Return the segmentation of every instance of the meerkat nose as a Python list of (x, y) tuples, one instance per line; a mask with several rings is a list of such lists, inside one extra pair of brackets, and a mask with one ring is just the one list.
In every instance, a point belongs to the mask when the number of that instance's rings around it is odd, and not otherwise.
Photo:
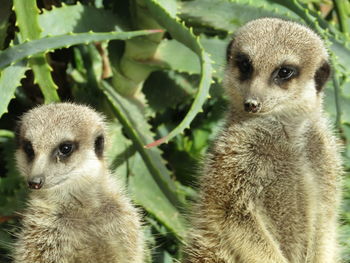
[(247, 99), (244, 104), (244, 108), (246, 112), (256, 113), (260, 111), (261, 107), (261, 103), (260, 103), (255, 99)]
[(36, 190), (40, 189), (43, 185), (45, 181), (45, 177), (41, 175), (37, 176), (35, 176), (28, 179), (28, 185), (30, 189), (34, 189)]

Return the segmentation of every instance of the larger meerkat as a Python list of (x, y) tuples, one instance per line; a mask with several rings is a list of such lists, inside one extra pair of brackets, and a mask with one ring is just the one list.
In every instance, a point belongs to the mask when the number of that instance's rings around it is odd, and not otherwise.
[(341, 163), (337, 141), (332, 133), (322, 109), (323, 88), (330, 74), (327, 52), (321, 39), (309, 29), (296, 23), (273, 18), (265, 18), (249, 22), (237, 31), (227, 50), (227, 63), (224, 84), (230, 99), (230, 105), (225, 122), (206, 158), (199, 184), (199, 199), (194, 208), (192, 222), (193, 230), (190, 235), (187, 253), (187, 262), (194, 263), (293, 263), (331, 263), (338, 262), (338, 251), (336, 238), (337, 220), (337, 211), (340, 200), (340, 185)]
[(28, 182), (29, 187), (33, 189), (30, 193), (28, 207), (24, 214), (22, 229), (18, 235), (18, 241), (14, 246), (14, 263), (143, 263), (143, 237), (141, 228), (140, 217), (137, 211), (126, 196), (120, 183), (109, 174), (104, 157), (104, 148), (106, 133), (104, 118), (99, 114), (87, 106), (65, 103), (58, 103), (37, 107), (24, 114), (19, 124), (18, 135), (18, 149), (16, 153), (16, 157), (19, 170)]

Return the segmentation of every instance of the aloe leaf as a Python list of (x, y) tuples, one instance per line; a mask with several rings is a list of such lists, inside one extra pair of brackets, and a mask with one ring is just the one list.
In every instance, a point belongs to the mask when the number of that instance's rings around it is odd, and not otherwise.
[(177, 209), (172, 205), (164, 194), (159, 187), (159, 186), (153, 179), (142, 158), (140, 154), (136, 154), (132, 163), (129, 168), (132, 174), (129, 178), (129, 188), (134, 199), (137, 203), (141, 205), (151, 214), (156, 218), (177, 236), (182, 240), (185, 236), (185, 232), (184, 221), (181, 215)]
[(32, 0), (28, 0), (24, 1), (20, 0), (13, 0), (13, 8), (16, 14), (17, 23), (20, 29), (20, 34), (23, 40), (30, 40), (40, 38), (41, 30), (38, 23), (38, 19), (39, 11), (36, 5), (36, 1)]
[(172, 204), (178, 207), (183, 205), (184, 201), (179, 199), (176, 186), (174, 182), (170, 177), (170, 173), (167, 169), (163, 160), (159, 149), (155, 148), (148, 150), (144, 149), (144, 145), (147, 141), (152, 140), (152, 133), (150, 132), (150, 128), (142, 113), (137, 106), (137, 102), (133, 102), (131, 99), (124, 98), (117, 93), (109, 84), (102, 80), (101, 85), (103, 91), (112, 105), (118, 119), (123, 126), (131, 140), (133, 141), (138, 152), (140, 153), (152, 176), (159, 187)]
[(124, 40), (139, 36), (161, 32), (160, 30), (142, 30), (144, 31), (124, 32), (96, 33), (91, 32), (87, 33), (70, 34), (66, 35), (47, 37), (40, 39), (35, 40), (10, 47), (4, 51), (0, 52), (0, 69), (1, 69), (15, 62), (30, 56), (46, 51), (54, 49), (67, 47), (78, 44), (87, 44), (93, 42), (103, 41), (110, 40)]
[(10, 102), (15, 96), (15, 91), (18, 86), (20, 86), (20, 82), (23, 77), (25, 76), (25, 72), (29, 69), (26, 61), (21, 61), (19, 62), (6, 68), (0, 72), (0, 117), (5, 113), (7, 112), (7, 107)]
[(178, 71), (179, 72), (185, 72), (191, 74), (200, 74), (200, 62), (197, 55), (191, 50), (179, 42), (175, 40), (163, 40), (159, 45), (156, 52), (154, 56), (154, 61), (160, 61), (164, 64), (166, 68)]
[[(53, 35), (61, 35), (69, 33), (82, 33), (91, 31), (96, 32), (100, 32), (121, 31), (123, 24), (117, 16), (108, 10), (96, 8), (92, 6), (82, 5), (79, 3), (72, 5), (66, 5), (64, 4), (60, 7), (53, 7), (52, 10), (43, 10), (43, 13), (39, 15), (39, 24), (42, 29), (41, 37)], [(65, 21), (62, 23), (57, 21)]]
[(235, 31), (239, 27), (250, 20), (262, 17), (287, 17), (291, 18), (295, 16), (288, 9), (276, 4), (273, 4), (266, 1), (262, 1), (234, 0), (229, 1), (225, 0), (196, 0), (194, 1), (187, 1), (181, 2), (179, 13), (180, 17), (188, 21), (192, 24), (198, 24), (221, 30), (227, 31), (231, 33)]
[(341, 32), (349, 34), (348, 15), (347, 11), (348, 3), (345, 1), (333, 0), (334, 5), (337, 15), (339, 23), (340, 30)]
[(4, 48), (4, 44), (7, 33), (8, 26), (9, 24), (9, 20), (8, 22), (11, 12), (11, 1), (9, 0), (0, 0), (0, 42), (0, 50)]
[(13, 136), (13, 133), (5, 130), (1, 130), (0, 135), (3, 140), (0, 146), (0, 152), (2, 156), (4, 156), (3, 160), (5, 161), (6, 174), (0, 176), (0, 196), (4, 196), (6, 192), (6, 198), (0, 198), (0, 215), (5, 216), (11, 216), (14, 212), (19, 210), (24, 204), (24, 198), (26, 194), (26, 189), (24, 186), (24, 181), (17, 171), (14, 157), (15, 147)]
[(4, 137), (5, 138), (14, 138), (14, 133), (12, 131), (0, 129), (0, 138)]
[(47, 103), (56, 102), (60, 100), (59, 98), (56, 90), (58, 89), (57, 85), (55, 84), (52, 78), (51, 73), (52, 69), (47, 62), (46, 56), (44, 54), (40, 55), (35, 55), (34, 57), (30, 58), (29, 59), (29, 64), (33, 71), (35, 77), (34, 82), (38, 84), (43, 94), (45, 99), (45, 103)]
[(109, 157), (113, 159), (122, 159), (119, 166), (116, 169), (114, 175), (120, 179), (124, 179), (126, 181), (130, 195), (137, 204), (142, 206), (148, 213), (152, 215), (169, 230), (181, 239), (184, 237), (185, 232), (183, 220), (179, 213), (179, 211), (171, 204), (152, 177), (140, 154), (136, 152), (131, 141), (125, 138), (122, 131), (122, 127), (119, 122), (112, 122), (109, 126), (109, 130), (111, 135), (110, 142), (111, 147), (108, 153)]
[(176, 0), (157, 0), (157, 1), (162, 8), (173, 18), (176, 18), (176, 16), (178, 9), (178, 4)]
[[(138, 54), (136, 52), (132, 55), (134, 56), (133, 61), (137, 63), (152, 69), (153, 70), (164, 70), (162, 69), (174, 70), (181, 73), (196, 74), (200, 74), (200, 62), (198, 56), (191, 50), (184, 45), (174, 39), (172, 40), (165, 39), (160, 42), (154, 54), (151, 58), (146, 58), (138, 57)], [(176, 52), (173, 51), (176, 50)]]
[(222, 81), (224, 75), (224, 71), (226, 63), (226, 53), (227, 46), (229, 42), (231, 39), (230, 37), (225, 39), (220, 39), (216, 37), (208, 37), (204, 35), (201, 35), (200, 40), (203, 46), (207, 53), (209, 53), (213, 63), (212, 62), (213, 68), (213, 76), (219, 80), (220, 81)]
[[(196, 90), (189, 80), (182, 75), (177, 73), (173, 71), (157, 71), (152, 73), (145, 83), (142, 91), (146, 96), (149, 105), (153, 111), (158, 113), (166, 110), (170, 108), (174, 108), (180, 104), (189, 104), (195, 94)], [(160, 87), (162, 87), (162, 96), (159, 96)]]
[(329, 44), (329, 48), (331, 52), (332, 50), (333, 60), (333, 65), (337, 67), (336, 69), (340, 72), (345, 76), (346, 76), (350, 75), (350, 48), (346, 45), (342, 43), (339, 39), (331, 38)]
[[(343, 124), (346, 123), (350, 123), (350, 98), (345, 96), (342, 94), (342, 90), (339, 91), (338, 98), (336, 98), (336, 94), (334, 91), (334, 87), (327, 87), (325, 91), (325, 108), (327, 113), (331, 118), (338, 126)], [(338, 103), (341, 108), (342, 109), (337, 109), (337, 107), (335, 104), (335, 100), (340, 100), (336, 103)]]
[[(163, 34), (157, 34), (155, 35), (151, 35), (136, 39), (132, 39), (125, 42), (124, 51), (120, 59), (116, 61), (112, 61), (113, 83), (114, 88), (122, 95), (131, 97), (139, 94), (142, 89), (144, 81), (148, 78), (149, 74), (155, 69), (139, 62), (135, 60), (142, 60), (147, 61), (152, 59), (160, 41), (163, 39)], [(134, 28), (143, 29), (160, 29), (160, 26), (145, 6), (142, 0), (140, 1), (129, 1), (130, 3), (129, 11), (131, 14), (131, 22)]]
[[(28, 0), (24, 1), (20, 0), (14, 0), (13, 5), (17, 20), (16, 21), (20, 30), (19, 34), (20, 34), (22, 40), (34, 40), (40, 38), (41, 30), (39, 26), (38, 21), (39, 11), (36, 5), (36, 0)], [(45, 98), (45, 102), (49, 103), (50, 102), (59, 101), (59, 97), (56, 91), (58, 87), (54, 82), (51, 75), (51, 69), (46, 60), (45, 54), (38, 54), (34, 57), (29, 59), (29, 64), (33, 71), (35, 76), (35, 82), (38, 83)]]
[(184, 131), (184, 129), (188, 128), (195, 116), (202, 110), (202, 106), (207, 98), (208, 96), (211, 82), (212, 70), (210, 58), (203, 48), (198, 39), (194, 36), (192, 32), (177, 20), (172, 17), (165, 9), (153, 0), (145, 0), (146, 5), (150, 11), (157, 20), (159, 24), (166, 28), (173, 38), (185, 45), (198, 55), (200, 59), (201, 69), (201, 78), (197, 94), (189, 111), (180, 124), (166, 136), (154, 142), (147, 145), (148, 148), (155, 146), (168, 141), (178, 134)]
[[(292, 11), (301, 18), (303, 19), (303, 22), (312, 27), (316, 26), (315, 25), (319, 26), (324, 29), (334, 30), (335, 28), (334, 27), (315, 12), (307, 8), (307, 6), (299, 1), (295, 0), (288, 1), (280, 0), (271, 0), (271, 1), (289, 9)], [(313, 28), (316, 29), (318, 28)]]

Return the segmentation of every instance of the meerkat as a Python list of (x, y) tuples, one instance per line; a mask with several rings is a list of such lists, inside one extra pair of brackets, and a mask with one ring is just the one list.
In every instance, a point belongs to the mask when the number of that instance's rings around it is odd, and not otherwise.
[(15, 263), (143, 263), (144, 240), (141, 228), (141, 219), (138, 212), (124, 192), (122, 184), (112, 177), (107, 167), (104, 154), (106, 135), (105, 117), (87, 106), (70, 103), (57, 103), (37, 107), (24, 114), (19, 123), (17, 131), (18, 148), (16, 152), (16, 158), (19, 171), (25, 178), (31, 191), (29, 195), (28, 207), (23, 214), (23, 225), (14, 248), (13, 258)]
[(198, 182), (199, 196), (193, 208), (193, 215), (191, 219), (192, 229), (188, 239), (187, 256), (186, 263), (332, 263), (338, 262), (337, 227), (337, 212), (340, 201), (341, 173), (341, 161), (338, 144), (322, 108), (323, 88), (330, 74), (327, 51), (320, 37), (310, 29), (297, 23), (274, 18), (265, 18), (252, 21), (237, 30), (227, 49), (227, 65), (225, 71), (224, 85), (229, 99), (229, 107), (226, 118), (203, 163), (202, 175)]

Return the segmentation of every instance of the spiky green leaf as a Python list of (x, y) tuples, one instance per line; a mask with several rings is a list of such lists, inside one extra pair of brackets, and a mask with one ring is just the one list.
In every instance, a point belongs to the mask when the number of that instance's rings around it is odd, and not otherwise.
[[(152, 108), (154, 112), (162, 112), (170, 108), (175, 108), (179, 104), (190, 103), (194, 96), (196, 91), (194, 86), (189, 81), (186, 77), (182, 75), (172, 71), (167, 72), (161, 71), (156, 72), (152, 73), (145, 83), (143, 89), (143, 93), (145, 94), (150, 107)], [(162, 91), (162, 96), (159, 96), (160, 88)]]
[[(19, 34), (20, 34), (22, 42), (25, 40), (34, 40), (40, 38), (41, 32), (38, 21), (39, 11), (36, 4), (36, 0), (28, 0), (24, 1), (20, 0), (14, 0), (13, 2), (17, 20), (16, 21), (20, 30)], [(54, 82), (51, 75), (51, 69), (46, 59), (45, 54), (38, 54), (33, 57), (29, 59), (29, 64), (33, 71), (35, 76), (35, 80), (39, 85), (44, 96), (45, 102), (50, 103), (48, 102), (60, 101), (56, 90), (58, 87)], [(12, 62), (19, 61), (17, 60)]]
[(78, 44), (79, 44), (110, 40), (116, 39), (120, 40), (131, 39), (129, 38), (160, 32), (157, 30), (142, 30), (144, 31), (122, 32), (98, 33), (89, 32), (91, 33), (84, 33), (63, 35), (57, 36), (47, 37), (40, 39), (34, 40), (21, 44), (13, 46), (1, 52), (0, 53), (0, 69), (1, 69), (24, 58), (29, 57), (38, 53), (60, 48), (63, 48)]
[(200, 62), (198, 56), (191, 50), (179, 42), (175, 40), (168, 40), (164, 39), (159, 45), (151, 61), (139, 61), (145, 63), (151, 66), (153, 66), (159, 69), (167, 69), (174, 70), (180, 72), (185, 72), (191, 74), (200, 74)]
[(6, 39), (9, 22), (9, 18), (11, 13), (11, 1), (7, 0), (0, 0), (0, 43), (0, 50), (4, 48), (5, 39)]
[(0, 216), (13, 216), (15, 211), (19, 211), (19, 209), (23, 207), (24, 203), (24, 198), (26, 195), (26, 188), (24, 187), (23, 180), (17, 171), (15, 161), (14, 154), (15, 150), (15, 146), (13, 138), (13, 134), (12, 132), (1, 130), (0, 135), (6, 135), (1, 137), (5, 140), (0, 144), (0, 152), (3, 157), (4, 155), (5, 166), (6, 170), (6, 174), (0, 174), (0, 196), (4, 196), (7, 198), (0, 198)]
[(177, 127), (166, 136), (148, 145), (148, 147), (152, 147), (162, 143), (166, 142), (189, 127), (190, 124), (199, 111), (200, 112), (204, 103), (208, 96), (211, 82), (212, 72), (211, 62), (207, 53), (206, 53), (198, 39), (194, 36), (192, 32), (176, 19), (173, 19), (165, 9), (156, 2), (152, 0), (146, 0), (145, 2), (150, 11), (157, 20), (159, 24), (166, 28), (173, 38), (185, 45), (200, 57), (201, 71), (201, 78), (197, 94), (189, 111), (185, 117)]
[[(61, 35), (71, 33), (83, 33), (91, 31), (96, 32), (100, 32), (121, 31), (121, 27), (123, 26), (123, 22), (114, 14), (111, 11), (103, 9), (99, 9), (92, 6), (83, 5), (78, 2), (76, 5), (62, 5), (62, 7), (53, 7), (52, 10), (44, 10), (42, 14), (39, 15), (39, 24), (42, 29), (41, 37), (56, 35)], [(61, 21), (63, 22), (56, 22)]]
[(21, 61), (19, 62), (6, 68), (0, 72), (0, 117), (5, 113), (7, 112), (7, 107), (10, 102), (15, 96), (15, 91), (18, 86), (20, 86), (20, 82), (23, 77), (24, 77), (26, 70), (28, 70), (29, 69), (26, 61)]
[(174, 182), (170, 177), (170, 173), (166, 167), (163, 158), (162, 160), (160, 149), (155, 148), (148, 150), (144, 148), (145, 143), (153, 139), (153, 135), (150, 131), (149, 125), (145, 119), (144, 115), (138, 106), (138, 102), (131, 99), (128, 99), (121, 96), (106, 82), (102, 81), (101, 86), (108, 99), (111, 103), (115, 111), (116, 116), (123, 126), (128, 135), (133, 142), (137, 150), (141, 155), (151, 174), (155, 181), (172, 204), (176, 206), (182, 206), (184, 202), (180, 198), (177, 194), (177, 188)]
[(202, 44), (206, 51), (207, 52), (209, 53), (213, 63), (213, 76), (216, 78), (220, 81), (223, 79), (225, 66), (226, 64), (226, 49), (228, 44), (231, 39), (231, 37), (229, 37), (225, 39), (221, 39), (213, 37), (208, 37), (204, 35), (202, 35), (200, 39)]
[(180, 17), (195, 25), (199, 24), (216, 29), (227, 31), (231, 33), (235, 31), (239, 27), (250, 20), (262, 17), (295, 17), (290, 10), (279, 5), (263, 1), (234, 0), (229, 1), (225, 0), (197, 0), (193, 1), (185, 1), (181, 3), (179, 13), (180, 13)]
[(151, 214), (179, 238), (183, 238), (185, 233), (183, 220), (177, 209), (172, 205), (154, 180), (147, 167), (143, 159), (133, 146), (132, 142), (123, 135), (122, 128), (119, 122), (114, 121), (110, 124), (109, 128), (111, 136), (108, 154), (112, 161), (112, 166), (115, 170), (115, 176), (124, 181), (128, 187), (129, 193), (135, 202), (145, 208), (146, 211)]

